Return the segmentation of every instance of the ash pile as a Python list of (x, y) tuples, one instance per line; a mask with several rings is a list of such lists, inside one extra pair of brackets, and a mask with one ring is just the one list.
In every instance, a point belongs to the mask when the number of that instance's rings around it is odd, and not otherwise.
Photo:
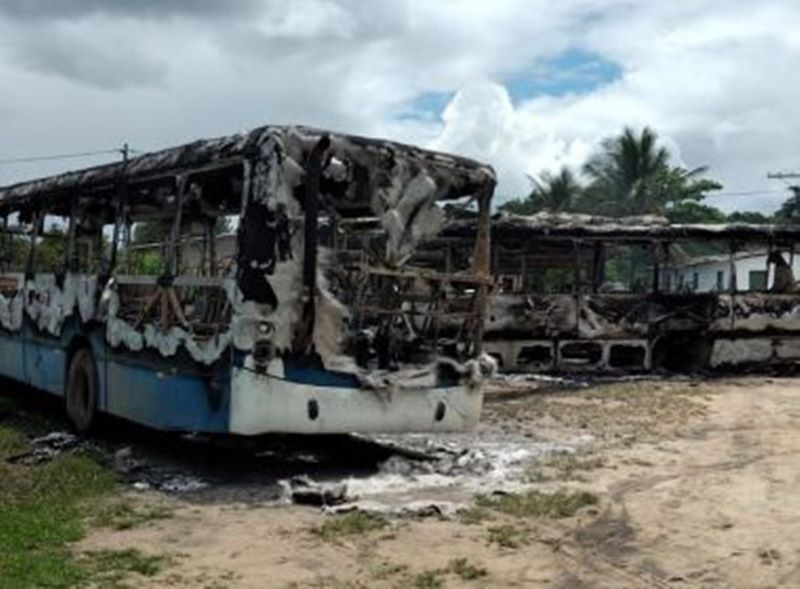
[(574, 453), (580, 445), (590, 443), (590, 440), (579, 440), (569, 445), (535, 441), (525, 438), (494, 436), (477, 437), (454, 434), (433, 438), (422, 436), (399, 436), (395, 438), (373, 438), (372, 442), (390, 451), (389, 457), (379, 463), (375, 472), (365, 476), (348, 476), (338, 479), (315, 479), (311, 476), (295, 477), (282, 482), (285, 502), (318, 506), (329, 512), (359, 510), (393, 515), (438, 516), (449, 517), (470, 503), (476, 494), (487, 494), (512, 491), (524, 487), (526, 466), (533, 457), (560, 452)]

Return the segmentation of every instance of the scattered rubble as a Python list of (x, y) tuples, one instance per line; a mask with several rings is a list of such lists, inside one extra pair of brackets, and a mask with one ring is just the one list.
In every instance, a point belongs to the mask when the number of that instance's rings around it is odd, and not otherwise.
[(126, 446), (117, 451), (114, 455), (114, 466), (116, 471), (132, 481), (131, 485), (136, 490), (141, 491), (153, 489), (169, 493), (188, 493), (198, 491), (209, 486), (208, 482), (192, 475), (153, 466), (143, 459), (135, 456), (132, 447)]
[(399, 505), (392, 505), (379, 501), (364, 500), (366, 501), (356, 501), (330, 507), (323, 507), (324, 512), (330, 514), (340, 514), (358, 511), (372, 514), (403, 518), (403, 517), (452, 519), (465, 507), (465, 503), (445, 501), (430, 502), (426, 501), (414, 501)]
[[(310, 489), (311, 499), (293, 494), (296, 487), (289, 481), (284, 483), (287, 497), (296, 503), (319, 505), (328, 513), (339, 513), (356, 510), (385, 515), (450, 518), (472, 501), (475, 495), (514, 491), (526, 486), (525, 472), (527, 464), (535, 457), (559, 453), (572, 454), (593, 444), (592, 436), (584, 436), (561, 444), (534, 441), (530, 439), (489, 435), (479, 436), (446, 435), (433, 438), (426, 436), (404, 436), (396, 438), (375, 438), (374, 443), (397, 450), (378, 465), (377, 471), (369, 476), (351, 476), (344, 479), (316, 481), (309, 475), (301, 478)], [(325, 503), (322, 498), (327, 489), (343, 489), (341, 500), (335, 504)]]
[[(153, 490), (173, 494), (203, 493), (204, 498), (231, 494), (261, 503), (288, 502), (319, 507), (328, 512), (356, 509), (392, 515), (450, 517), (471, 501), (475, 494), (517, 489), (526, 484), (525, 469), (531, 459), (551, 453), (574, 453), (592, 444), (590, 435), (557, 444), (495, 431), (485, 431), (479, 435), (447, 434), (436, 435), (346, 436), (330, 440), (320, 447), (285, 438), (252, 440), (240, 447), (212, 443), (207, 440), (178, 440), (168, 453), (163, 453), (163, 443), (149, 449), (147, 441), (119, 444), (110, 450), (107, 445), (92, 447), (107, 455), (107, 460), (126, 485), (137, 491)], [(30, 450), (10, 459), (16, 462), (35, 464), (89, 445), (82, 438), (66, 432), (56, 431), (32, 440)]]
[(8, 462), (26, 464), (38, 464), (51, 460), (62, 452), (74, 449), (84, 443), (83, 439), (77, 436), (67, 432), (52, 432), (42, 436), (35, 438), (30, 441), (31, 448), (29, 451), (15, 455), (7, 459)]
[(348, 501), (347, 490), (347, 485), (343, 483), (327, 484), (318, 483), (305, 476), (298, 476), (291, 479), (283, 484), (286, 494), (293, 503), (304, 505), (321, 506), (333, 506), (340, 505)]

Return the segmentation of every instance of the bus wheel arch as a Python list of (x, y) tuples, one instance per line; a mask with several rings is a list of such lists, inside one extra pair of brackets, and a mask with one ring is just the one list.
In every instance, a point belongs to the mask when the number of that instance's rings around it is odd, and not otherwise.
[(69, 360), (64, 389), (65, 404), (67, 416), (74, 429), (80, 433), (86, 433), (90, 431), (95, 422), (98, 408), (99, 388), (99, 382), (96, 364), (91, 348), (88, 343), (77, 340), (70, 348)]

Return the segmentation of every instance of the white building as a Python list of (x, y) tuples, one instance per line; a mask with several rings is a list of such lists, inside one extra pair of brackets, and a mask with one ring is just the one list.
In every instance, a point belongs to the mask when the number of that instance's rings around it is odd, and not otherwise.
[[(664, 290), (668, 292), (721, 292), (730, 290), (731, 271), (732, 263), (735, 269), (736, 291), (765, 291), (772, 287), (775, 265), (767, 263), (767, 251), (762, 250), (737, 253), (731, 261), (731, 255), (720, 255), (699, 257), (680, 264), (674, 264), (664, 269), (662, 276)], [(795, 277), (800, 276), (800, 256), (796, 256), (791, 252), (781, 250), (781, 255), (792, 267)]]

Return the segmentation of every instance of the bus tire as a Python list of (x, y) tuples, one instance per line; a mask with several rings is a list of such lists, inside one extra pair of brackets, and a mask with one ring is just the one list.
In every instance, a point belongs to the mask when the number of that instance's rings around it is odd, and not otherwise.
[(91, 351), (86, 347), (76, 350), (71, 359), (67, 376), (65, 395), (66, 411), (69, 420), (76, 431), (80, 433), (87, 433), (93, 426), (97, 412), (98, 380), (96, 368)]

